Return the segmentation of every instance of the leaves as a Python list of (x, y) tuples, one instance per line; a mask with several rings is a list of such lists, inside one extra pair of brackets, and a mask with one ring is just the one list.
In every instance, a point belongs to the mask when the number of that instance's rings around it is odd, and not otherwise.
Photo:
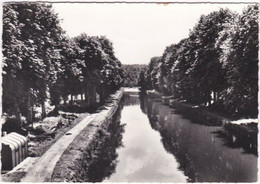
[(140, 74), (140, 79), (143, 89), (155, 89), (162, 92), (167, 95), (171, 95), (178, 99), (185, 100), (203, 106), (209, 105), (213, 102), (215, 106), (237, 116), (257, 116), (258, 70), (258, 17), (259, 13), (257, 5), (253, 5), (244, 10), (242, 15), (236, 14), (227, 9), (223, 9), (213, 12), (208, 15), (202, 15), (199, 21), (191, 31), (189, 37), (180, 41), (178, 44), (173, 44), (167, 47), (160, 59), (151, 59), (148, 69)]

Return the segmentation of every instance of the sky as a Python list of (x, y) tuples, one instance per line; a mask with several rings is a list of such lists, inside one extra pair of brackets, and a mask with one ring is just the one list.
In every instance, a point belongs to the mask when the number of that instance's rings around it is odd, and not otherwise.
[(53, 3), (54, 10), (62, 20), (61, 25), (62, 27), (71, 38), (79, 35), (83, 32), (90, 36), (106, 36), (113, 44), (116, 57), (124, 64), (148, 64), (151, 58), (155, 56), (161, 56), (166, 46), (177, 43), (182, 39), (188, 37), (190, 28), (191, 30), (199, 19), (202, 14), (206, 15), (213, 11), (217, 11), (221, 8), (227, 8), (238, 13), (242, 13), (243, 9), (248, 6), (245, 4), (183, 4), (178, 3), (168, 4), (130, 3), (59, 3)]

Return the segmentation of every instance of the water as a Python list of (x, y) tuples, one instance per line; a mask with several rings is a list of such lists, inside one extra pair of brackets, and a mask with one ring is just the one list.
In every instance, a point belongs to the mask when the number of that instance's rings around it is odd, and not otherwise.
[(240, 144), (241, 139), (234, 134), (229, 133), (232, 131), (220, 126), (208, 126), (194, 123), (176, 112), (177, 111), (164, 105), (158, 100), (150, 99), (146, 97), (140, 97), (133, 93), (125, 96), (122, 109), (118, 114), (120, 129), (119, 134), (115, 125), (112, 134), (113, 136), (117, 131), (117, 142), (121, 144), (110, 144), (108, 149), (101, 158), (105, 158), (112, 152), (114, 156), (106, 162), (108, 166), (101, 165), (92, 173), (103, 173), (102, 170), (106, 170), (108, 174), (100, 176), (104, 182), (243, 182), (256, 181), (257, 177), (257, 157), (256, 152), (251, 149), (253, 143), (243, 139), (243, 144)]
[[(124, 146), (116, 150), (119, 156), (117, 161), (119, 161), (116, 168), (116, 172), (110, 177), (105, 181), (114, 182), (170, 182), (185, 182), (187, 178), (182, 171), (178, 170), (178, 163), (172, 154), (166, 152), (161, 142), (161, 137), (158, 131), (152, 129), (147, 116), (143, 114), (140, 108), (140, 104), (138, 102), (130, 105), (125, 105), (121, 113), (121, 123), (126, 124), (125, 129), (122, 140)], [(134, 98), (138, 99), (138, 96), (133, 96), (129, 98)]]

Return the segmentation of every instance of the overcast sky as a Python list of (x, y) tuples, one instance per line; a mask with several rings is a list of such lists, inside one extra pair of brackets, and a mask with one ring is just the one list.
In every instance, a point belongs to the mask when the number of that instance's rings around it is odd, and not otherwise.
[(109, 4), (83, 3), (54, 3), (53, 6), (55, 10), (59, 15), (62, 20), (62, 26), (69, 36), (74, 37), (84, 32), (88, 35), (93, 36), (103, 35), (113, 42), (116, 56), (123, 64), (148, 64), (151, 58), (155, 56), (161, 56), (166, 46), (174, 43), (178, 43), (181, 39), (188, 37), (189, 29), (192, 29), (199, 19), (202, 14), (207, 14), (220, 8), (228, 8), (239, 13), (248, 5), (244, 4), (170, 4), (166, 5), (160, 4), (125, 4), (121, 3), (117, 4), (113, 3)]

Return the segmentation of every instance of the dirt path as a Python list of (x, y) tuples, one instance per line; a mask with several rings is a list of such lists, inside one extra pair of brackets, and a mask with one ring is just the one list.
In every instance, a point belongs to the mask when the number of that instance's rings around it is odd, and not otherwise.
[(56, 164), (63, 153), (67, 148), (69, 145), (75, 138), (83, 129), (85, 127), (92, 121), (96, 114), (95, 114), (88, 116), (74, 127), (70, 130), (54, 144), (52, 145), (48, 151), (39, 158), (33, 166), (33, 167), (29, 169), (28, 173), (26, 175), (21, 181), (22, 182), (46, 182), (50, 181), (53, 170)]

